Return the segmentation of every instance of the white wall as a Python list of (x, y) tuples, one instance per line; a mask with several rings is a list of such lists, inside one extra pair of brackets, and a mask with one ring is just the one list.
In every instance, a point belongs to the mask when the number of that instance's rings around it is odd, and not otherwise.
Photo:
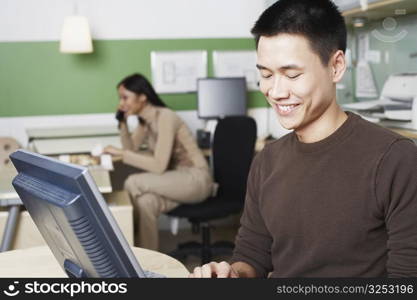
[(270, 6), (276, 2), (278, 0), (264, 0), (264, 4), (265, 8), (266, 8)]
[(266, 5), (264, 0), (0, 0), (0, 42), (11, 41), (59, 41), (61, 27), (65, 16), (73, 14), (76, 6), (79, 14), (87, 16), (90, 23), (93, 39), (166, 39), (189, 38), (231, 38), (250, 37), (250, 29)]

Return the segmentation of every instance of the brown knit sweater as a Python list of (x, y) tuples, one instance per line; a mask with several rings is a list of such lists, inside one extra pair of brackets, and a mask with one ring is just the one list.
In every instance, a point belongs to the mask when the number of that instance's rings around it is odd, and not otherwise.
[(263, 277), (272, 272), (271, 277), (417, 277), (417, 148), (413, 142), (374, 124), (368, 122), (349, 112), (348, 119), (336, 132), (319, 142), (307, 144), (299, 142), (295, 134), (291, 133), (268, 145), (254, 160), (248, 180), (247, 196), (232, 262), (243, 261), (254, 267), (258, 276)]

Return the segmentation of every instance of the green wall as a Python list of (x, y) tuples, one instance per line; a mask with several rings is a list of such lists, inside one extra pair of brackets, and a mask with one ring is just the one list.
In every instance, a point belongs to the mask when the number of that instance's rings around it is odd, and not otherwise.
[[(24, 42), (0, 43), (0, 117), (95, 113), (113, 112), (117, 104), (116, 84), (123, 77), (134, 72), (140, 72), (151, 79), (150, 52), (156, 50), (187, 50), (204, 49), (208, 50), (208, 75), (212, 77), (212, 50), (234, 50), (255, 49), (254, 41), (250, 38), (245, 39), (195, 39), (173, 40), (128, 40), (94, 41), (95, 50), (93, 54), (73, 55), (58, 53), (58, 42)], [(398, 25), (394, 31), (388, 31), (383, 28), (383, 20), (369, 24), (365, 28), (358, 30), (349, 28), (348, 46), (352, 51), (354, 60), (356, 56), (356, 33), (365, 31), (370, 33), (370, 49), (381, 50), (382, 60), (380, 64), (370, 64), (380, 93), (384, 83), (390, 74), (404, 72), (417, 72), (417, 58), (410, 58), (410, 54), (417, 52), (417, 15), (410, 15), (396, 18)], [(196, 93), (188, 94), (167, 94), (161, 96), (169, 106), (176, 110), (196, 110)], [(365, 99), (354, 98), (355, 67), (348, 69), (343, 80), (346, 88), (338, 91), (338, 103), (344, 103)], [(407, 37), (394, 43), (379, 41), (372, 33), (373, 29), (387, 35), (394, 35), (404, 30), (407, 30)], [(260, 92), (249, 92), (249, 107), (266, 107), (266, 102)], [(389, 51), (390, 61), (387, 65), (384, 60), (385, 51)]]
[[(255, 49), (254, 41), (250, 38), (245, 39), (195, 39), (173, 40), (128, 40), (94, 41), (94, 53), (75, 55), (59, 53), (59, 42), (24, 42), (0, 43), (0, 117), (72, 114), (95, 113), (106, 113), (114, 111), (118, 101), (115, 86), (122, 78), (134, 72), (139, 72), (151, 79), (150, 52), (156, 50), (187, 50), (204, 49), (208, 50), (208, 75), (213, 76), (212, 63), (212, 50), (236, 50)], [(165, 94), (161, 96), (168, 106), (176, 110), (196, 110), (196, 93), (187, 94)], [(264, 98), (260, 92), (249, 92), (249, 107), (262, 107), (267, 106)]]

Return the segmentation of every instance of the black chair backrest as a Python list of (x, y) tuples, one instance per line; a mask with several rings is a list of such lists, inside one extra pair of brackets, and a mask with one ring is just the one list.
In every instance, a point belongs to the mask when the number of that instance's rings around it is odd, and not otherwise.
[(254, 154), (257, 132), (256, 123), (253, 118), (246, 116), (231, 116), (219, 120), (215, 130), (212, 147), (213, 157), (214, 179), (219, 185), (218, 195), (230, 197), (230, 201), (244, 201), (246, 190), (246, 183), (250, 167)]

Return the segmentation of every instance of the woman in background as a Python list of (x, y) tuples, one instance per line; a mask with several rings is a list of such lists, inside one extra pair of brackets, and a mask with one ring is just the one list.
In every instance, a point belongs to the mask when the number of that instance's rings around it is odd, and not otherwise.
[[(129, 176), (124, 185), (130, 196), (134, 206), (137, 225), (137, 234), (136, 244), (141, 247), (158, 250), (158, 225), (157, 221), (160, 214), (173, 209), (181, 203), (195, 203), (203, 201), (211, 194), (213, 182), (209, 170), (208, 164), (186, 124), (170, 109), (164, 104), (146, 78), (139, 74), (134, 74), (122, 80), (117, 86), (119, 96), (118, 119), (123, 150), (108, 145), (104, 151), (109, 154), (122, 157), (124, 163), (144, 171)], [(126, 120), (129, 115), (137, 115), (139, 119), (139, 125), (130, 135)], [(144, 146), (147, 146), (147, 150), (143, 151)]]

